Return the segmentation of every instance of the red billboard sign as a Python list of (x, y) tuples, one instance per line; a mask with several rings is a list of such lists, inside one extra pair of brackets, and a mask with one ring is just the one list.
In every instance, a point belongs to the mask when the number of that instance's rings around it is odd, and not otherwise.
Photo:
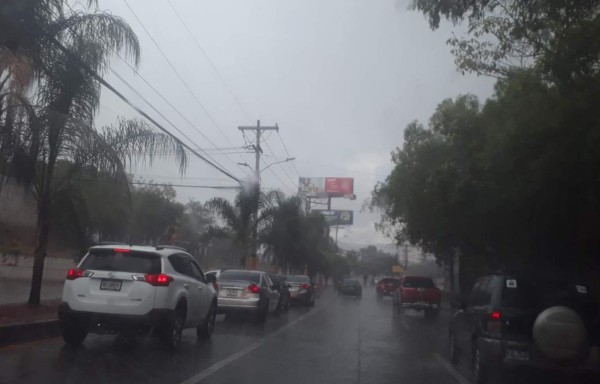
[(299, 194), (306, 197), (339, 197), (353, 195), (353, 187), (354, 179), (346, 177), (328, 177), (324, 178), (320, 177), (314, 178), (300, 177), (299, 182)]

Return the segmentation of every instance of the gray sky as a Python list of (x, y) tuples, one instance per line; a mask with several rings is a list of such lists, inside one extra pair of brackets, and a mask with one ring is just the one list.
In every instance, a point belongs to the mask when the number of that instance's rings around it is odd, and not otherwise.
[[(218, 147), (240, 147), (245, 144), (237, 125), (254, 125), (259, 118), (263, 125), (279, 124), (281, 136), (295, 162), (272, 166), (262, 175), (265, 188), (278, 188), (289, 194), (296, 191), (298, 172), (303, 176), (346, 176), (355, 178), (356, 201), (336, 199), (332, 208), (355, 210), (355, 225), (339, 233), (340, 242), (349, 246), (388, 242), (372, 227), (379, 215), (358, 211), (376, 182), (384, 180), (391, 169), (390, 152), (402, 143), (402, 129), (412, 120), (426, 121), (442, 99), (471, 92), (483, 99), (491, 95), (493, 83), (490, 79), (459, 75), (445, 42), (454, 29), (447, 25), (433, 32), (422, 15), (407, 9), (408, 1), (380, 0), (126, 0), (192, 91), (187, 89), (166, 61), (123, 0), (100, 0), (100, 7), (127, 20), (138, 35), (142, 48), (142, 60), (138, 76), (117, 58), (112, 66), (173, 123), (194, 141), (193, 147), (212, 148), (207, 138)], [(186, 184), (235, 185), (200, 160), (193, 159), (182, 179), (174, 166), (165, 161), (134, 169), (135, 174), (154, 181)], [(104, 90), (97, 124), (113, 123), (117, 116), (136, 117), (136, 112)], [(237, 162), (253, 163), (253, 154), (214, 154), (213, 158), (238, 177), (247, 177), (248, 168), (238, 168)], [(263, 166), (288, 157), (278, 136), (267, 133)], [(235, 192), (177, 188), (181, 202), (193, 198), (202, 202), (213, 196), (233, 197)], [(106, 78), (144, 110), (151, 111), (148, 106), (110, 73)], [(216, 72), (178, 19), (168, 1), (175, 7), (224, 80)], [(144, 83), (143, 77), (179, 110), (194, 126), (187, 123)], [(152, 112), (152, 116), (173, 131), (167, 122)]]

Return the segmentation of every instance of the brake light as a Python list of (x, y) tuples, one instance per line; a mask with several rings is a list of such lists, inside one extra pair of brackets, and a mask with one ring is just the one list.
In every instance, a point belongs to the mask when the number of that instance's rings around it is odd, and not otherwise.
[(116, 248), (112, 250), (116, 253), (129, 253), (130, 251), (130, 249), (120, 248)]
[(306, 283), (302, 285), (301, 288), (305, 289), (309, 289), (310, 288), (310, 284)]
[(487, 323), (487, 328), (490, 334), (494, 334), (497, 335), (501, 334), (501, 312), (497, 311), (493, 311), (490, 315), (489, 319)]
[(84, 277), (84, 270), (79, 268), (73, 268), (69, 270), (66, 277), (67, 280), (74, 280), (81, 277)]
[(260, 288), (259, 286), (255, 284), (252, 284), (247, 287), (247, 291), (252, 293), (256, 294), (260, 293)]
[(162, 274), (144, 275), (144, 280), (151, 285), (156, 286), (168, 286), (173, 279), (172, 277), (166, 274), (162, 273), (160, 273)]

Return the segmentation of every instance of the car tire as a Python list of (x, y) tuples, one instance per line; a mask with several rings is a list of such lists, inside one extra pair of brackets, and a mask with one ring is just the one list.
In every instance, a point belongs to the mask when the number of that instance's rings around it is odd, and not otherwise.
[(176, 350), (180, 346), (182, 335), (183, 330), (185, 322), (185, 314), (184, 310), (178, 307), (167, 320), (162, 327), (160, 331), (160, 339), (167, 349), (172, 350)]
[(60, 325), (63, 339), (67, 345), (75, 347), (81, 345), (87, 336), (88, 332), (85, 326), (82, 325), (75, 322), (67, 322)]
[(210, 339), (214, 330), (216, 319), (216, 304), (212, 303), (208, 313), (207, 317), (201, 325), (197, 327), (196, 331), (198, 340), (205, 340)]
[(309, 306), (313, 307), (315, 304), (315, 296), (313, 295), (310, 302), (309, 301)]
[(487, 376), (487, 368), (486, 364), (482, 361), (480, 351), (477, 340), (476, 339), (473, 346), (472, 361), (473, 383), (476, 384), (484, 384), (488, 383)]

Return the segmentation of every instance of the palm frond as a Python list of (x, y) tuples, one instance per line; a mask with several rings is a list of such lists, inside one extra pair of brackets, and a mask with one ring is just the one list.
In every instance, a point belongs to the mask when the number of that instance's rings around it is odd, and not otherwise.
[(205, 203), (206, 207), (212, 212), (221, 218), (228, 226), (234, 230), (240, 230), (243, 225), (240, 219), (239, 213), (237, 212), (235, 207), (227, 200), (219, 197), (216, 197), (209, 200)]

